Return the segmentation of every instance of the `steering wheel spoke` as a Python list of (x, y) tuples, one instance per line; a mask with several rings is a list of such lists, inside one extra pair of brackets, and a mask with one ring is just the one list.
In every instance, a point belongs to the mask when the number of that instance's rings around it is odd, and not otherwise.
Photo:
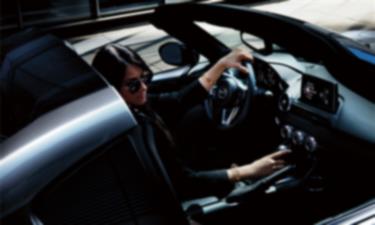
[(235, 118), (239, 111), (239, 107), (235, 107), (230, 109), (225, 109), (225, 108), (221, 110), (221, 125), (225, 126), (229, 126), (232, 122), (234, 118)]

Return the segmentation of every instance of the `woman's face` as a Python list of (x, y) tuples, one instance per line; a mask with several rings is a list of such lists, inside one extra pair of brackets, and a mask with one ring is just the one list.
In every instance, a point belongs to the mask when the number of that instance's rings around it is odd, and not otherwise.
[(130, 105), (133, 106), (141, 106), (145, 104), (147, 100), (147, 84), (150, 78), (148, 73), (147, 75), (144, 70), (138, 66), (134, 65), (128, 65), (125, 70), (120, 91), (120, 93), (125, 101)]

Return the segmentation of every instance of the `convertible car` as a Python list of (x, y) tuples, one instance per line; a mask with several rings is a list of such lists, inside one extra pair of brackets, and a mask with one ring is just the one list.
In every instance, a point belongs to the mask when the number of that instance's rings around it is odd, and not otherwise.
[[(178, 4), (157, 7), (149, 18), (150, 23), (177, 39), (160, 46), (159, 53), (162, 60), (174, 68), (155, 72), (150, 88), (151, 94), (177, 90), (198, 78), (214, 63), (234, 47), (246, 48), (254, 57), (253, 61), (244, 63), (250, 73), (244, 75), (233, 69), (227, 70), (203, 103), (192, 109), (177, 108), (163, 105), (157, 108), (181, 143), (182, 154), (193, 168), (202, 170), (229, 166), (231, 163), (244, 164), (274, 150), (291, 149), (292, 153), (287, 159), (288, 165), (265, 178), (238, 183), (226, 196), (200, 196), (196, 199), (180, 199), (169, 179), (162, 157), (147, 143), (137, 142), (137, 122), (126, 104), (112, 86), (86, 61), (90, 56), (78, 54), (58, 31), (57, 35), (30, 30), (2, 39), (1, 67), (0, 220), (2, 224), (137, 224), (141, 225), (172, 224), (189, 224), (193, 220), (203, 224), (373, 224), (375, 216), (375, 190), (374, 173), (375, 151), (375, 94), (374, 90), (375, 54), (372, 50), (352, 40), (302, 21), (270, 13), (221, 4)], [(218, 37), (212, 31), (219, 27), (230, 30), (232, 36), (225, 38)], [(80, 29), (81, 35), (85, 35), (85, 29)]]

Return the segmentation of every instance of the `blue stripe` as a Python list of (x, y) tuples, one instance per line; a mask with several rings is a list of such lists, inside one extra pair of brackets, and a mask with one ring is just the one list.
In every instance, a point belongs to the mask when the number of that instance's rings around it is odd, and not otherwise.
[(369, 53), (359, 49), (351, 47), (348, 47), (348, 48), (351, 52), (353, 54), (360, 59), (361, 59), (368, 62), (374, 64), (375, 66), (375, 55), (373, 55)]

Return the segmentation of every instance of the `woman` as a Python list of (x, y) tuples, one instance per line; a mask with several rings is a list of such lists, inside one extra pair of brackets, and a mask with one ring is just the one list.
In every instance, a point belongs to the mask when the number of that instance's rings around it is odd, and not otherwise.
[[(165, 125), (163, 121), (150, 107), (152, 103), (159, 102), (177, 102), (189, 106), (193, 106), (202, 102), (207, 96), (209, 91), (220, 77), (225, 69), (233, 67), (239, 69), (242, 73), (247, 73), (247, 69), (240, 63), (245, 60), (252, 60), (252, 56), (241, 50), (235, 50), (223, 57), (198, 79), (186, 87), (177, 92), (165, 93), (154, 96), (148, 96), (148, 85), (152, 76), (152, 72), (141, 58), (129, 48), (116, 44), (111, 44), (99, 50), (93, 61), (93, 66), (118, 90), (122, 97), (133, 111), (137, 119), (139, 124), (151, 126), (156, 132), (151, 138), (156, 142), (160, 153), (177, 191), (182, 198), (186, 198), (211, 195), (223, 195), (232, 189), (234, 183), (246, 179), (256, 178), (267, 175), (284, 166), (285, 162), (281, 159), (288, 151), (277, 152), (272, 154), (267, 155), (249, 164), (230, 168), (208, 171), (195, 171), (185, 166), (180, 162), (175, 153), (176, 146), (173, 137)], [(164, 140), (164, 144), (161, 144), (162, 140)], [(159, 147), (164, 145), (164, 149)]]

